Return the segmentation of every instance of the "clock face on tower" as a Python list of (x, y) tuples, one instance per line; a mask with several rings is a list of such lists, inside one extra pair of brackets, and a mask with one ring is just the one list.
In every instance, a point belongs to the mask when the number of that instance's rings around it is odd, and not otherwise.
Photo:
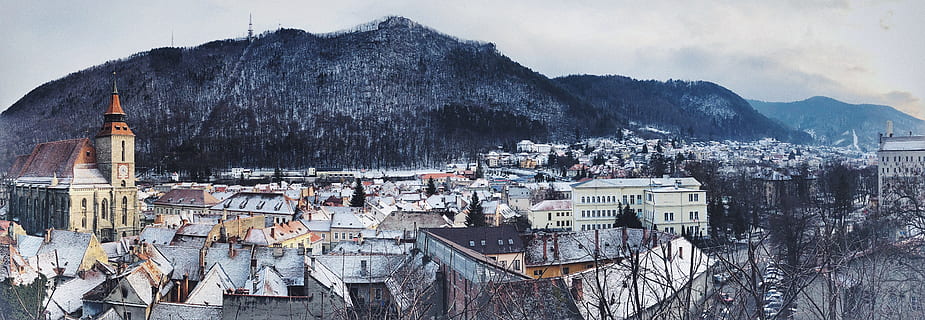
[(127, 179), (129, 174), (129, 171), (128, 164), (118, 164), (117, 170), (118, 174), (117, 177), (121, 179)]

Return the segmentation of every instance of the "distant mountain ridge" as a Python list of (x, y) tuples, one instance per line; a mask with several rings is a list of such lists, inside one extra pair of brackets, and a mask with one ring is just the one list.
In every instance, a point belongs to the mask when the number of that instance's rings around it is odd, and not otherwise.
[(233, 166), (268, 167), (391, 167), (428, 166), (456, 159), (472, 159), (477, 153), (498, 145), (510, 145), (520, 140), (565, 141), (580, 137), (611, 135), (631, 122), (673, 129), (684, 135), (684, 118), (666, 118), (655, 114), (673, 111), (717, 125), (714, 131), (693, 125), (693, 136), (735, 139), (749, 139), (770, 136), (785, 140), (800, 140), (800, 133), (786, 130), (742, 107), (741, 97), (717, 85), (697, 82), (665, 82), (619, 79), (635, 100), (616, 105), (613, 95), (601, 100), (597, 91), (587, 89), (591, 83), (612, 78), (548, 78), (501, 55), (491, 43), (461, 40), (400, 17), (388, 17), (342, 32), (315, 34), (289, 28), (267, 33), (251, 41), (244, 39), (219, 40), (188, 48), (159, 48), (93, 67), (41, 85), (0, 114), (0, 168), (15, 155), (28, 152), (36, 142), (91, 136), (98, 130), (103, 109), (108, 103), (113, 71), (117, 72), (122, 104), (137, 138), (136, 155), (139, 166), (173, 170), (202, 171)]
[(894, 134), (906, 134), (911, 131), (920, 135), (925, 127), (925, 121), (908, 115), (889, 106), (869, 104), (851, 104), (839, 101), (832, 98), (821, 96), (816, 96), (801, 101), (789, 102), (768, 102), (753, 100), (747, 100), (755, 109), (769, 117), (803, 131), (811, 133), (816, 141), (825, 145), (847, 147), (853, 147), (856, 135), (858, 147), (863, 150), (876, 150), (878, 146), (878, 134), (885, 132), (887, 119), (894, 122)]

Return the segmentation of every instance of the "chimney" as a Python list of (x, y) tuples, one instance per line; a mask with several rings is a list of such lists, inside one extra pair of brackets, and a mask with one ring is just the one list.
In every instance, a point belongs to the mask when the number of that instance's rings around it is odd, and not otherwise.
[(583, 297), (583, 285), (582, 278), (578, 277), (574, 277), (573, 279), (572, 277), (572, 287), (571, 289), (573, 297), (576, 301), (582, 301)]
[(675, 183), (676, 188), (681, 188), (682, 184), (682, 180), (681, 179), (677, 179), (676, 178)]
[(300, 242), (298, 245), (298, 254), (304, 256), (306, 253), (306, 248), (304, 244)]
[(623, 246), (625, 246), (627, 245), (628, 237), (628, 232), (626, 227), (624, 225), (622, 228), (622, 240)]
[[(46, 229), (46, 232), (44, 236), (44, 243), (49, 243), (51, 240), (51, 233), (53, 229)], [(12, 229), (12, 225), (10, 228)]]
[(548, 240), (546, 235), (544, 235), (542, 236), (543, 246), (543, 261), (547, 261), (548, 260), (547, 253), (547, 244)]
[(179, 301), (184, 301), (188, 298), (189, 290), (189, 276), (187, 272), (183, 276), (182, 283), (181, 281), (181, 286), (178, 291), (179, 291), (180, 297)]
[(886, 135), (888, 137), (892, 137), (893, 135), (893, 123), (891, 120), (887, 120)]
[(277, 258), (282, 257), (284, 254), (283, 248), (281, 245), (277, 244), (273, 246), (273, 256)]
[(275, 240), (276, 236), (275, 229), (275, 227), (271, 227), (270, 230), (270, 238)]
[(554, 249), (553, 247), (554, 258), (555, 260), (559, 260), (559, 255), (558, 244), (557, 233), (553, 233), (553, 241)]
[(199, 265), (200, 269), (204, 269), (206, 263), (205, 260), (207, 251), (208, 250), (204, 247), (199, 250)]
[(594, 256), (596, 260), (598, 256), (600, 251), (599, 244), (599, 230), (597, 229), (595, 229), (595, 237), (594, 242), (595, 240), (594, 246), (595, 244), (594, 251)]
[(668, 261), (671, 261), (673, 257), (672, 256), (672, 250), (671, 243), (670, 241), (666, 243), (666, 248)]
[(236, 253), (232, 243), (228, 243), (228, 254), (229, 258), (234, 258)]

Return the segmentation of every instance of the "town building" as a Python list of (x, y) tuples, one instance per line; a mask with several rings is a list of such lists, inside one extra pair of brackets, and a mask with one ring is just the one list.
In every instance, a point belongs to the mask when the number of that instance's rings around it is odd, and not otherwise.
[(213, 196), (208, 191), (201, 189), (172, 189), (153, 202), (154, 213), (158, 215), (178, 215), (182, 220), (186, 220), (192, 222), (198, 221), (198, 216), (209, 213), (209, 208), (221, 202)]
[(121, 106), (118, 93), (114, 85), (110, 104), (103, 115), (103, 124), (92, 143), (88, 138), (82, 138), (42, 143), (36, 145), (31, 154), (17, 156), (7, 176), (10, 201), (8, 215), (30, 234), (41, 234), (47, 229), (60, 229), (92, 233), (105, 242), (140, 233), (140, 222), (137, 204), (137, 190), (135, 186), (134, 134), (126, 122), (126, 114)]
[(891, 195), (883, 194), (898, 185), (913, 183), (925, 173), (925, 136), (919, 135), (897, 136), (893, 134), (892, 122), (888, 122), (886, 135), (880, 135), (880, 144), (877, 154), (879, 162), (878, 171), (879, 190), (878, 197), (882, 201)]
[[(644, 198), (646, 190), (652, 190), (670, 186), (697, 190), (702, 184), (693, 178), (665, 178), (635, 178), (613, 179), (594, 179), (572, 185), (572, 202), (574, 222), (572, 230), (588, 230), (612, 228), (622, 207), (627, 205), (636, 213), (638, 218), (643, 222), (646, 205)], [(705, 197), (701, 197), (700, 201), (705, 203)]]
[(698, 237), (706, 235), (708, 218), (707, 217), (706, 191), (675, 186), (655, 188), (645, 190), (645, 199), (643, 226), (651, 229), (655, 228), (668, 233), (678, 234), (682, 233)]
[(572, 216), (572, 204), (571, 200), (543, 200), (532, 207), (528, 216), (533, 229), (555, 230), (568, 231), (572, 230), (572, 223), (574, 220)]

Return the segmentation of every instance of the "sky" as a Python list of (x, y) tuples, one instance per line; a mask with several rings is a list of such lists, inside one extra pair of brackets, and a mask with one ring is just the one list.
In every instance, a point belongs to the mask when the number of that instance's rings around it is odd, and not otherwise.
[(708, 80), (729, 88), (745, 98), (769, 101), (796, 101), (823, 94), (850, 103), (886, 104), (925, 120), (925, 44), (921, 35), (925, 29), (925, 0), (756, 0), (674, 1), (646, 0), (500, 1), (495, 0), (429, 1), (394, 0), (384, 1), (347, 0), (327, 1), (172, 1), (36, 1), (0, 0), (0, 38), (7, 43), (0, 47), (0, 111), (7, 108), (33, 88), (76, 71), (158, 47), (173, 46), (190, 47), (214, 40), (245, 36), (250, 13), (257, 33), (283, 27), (322, 33), (342, 30), (390, 15), (403, 16), (441, 32), (464, 39), (494, 42), (500, 52), (525, 66), (550, 77), (574, 74), (618, 74), (640, 79)]

